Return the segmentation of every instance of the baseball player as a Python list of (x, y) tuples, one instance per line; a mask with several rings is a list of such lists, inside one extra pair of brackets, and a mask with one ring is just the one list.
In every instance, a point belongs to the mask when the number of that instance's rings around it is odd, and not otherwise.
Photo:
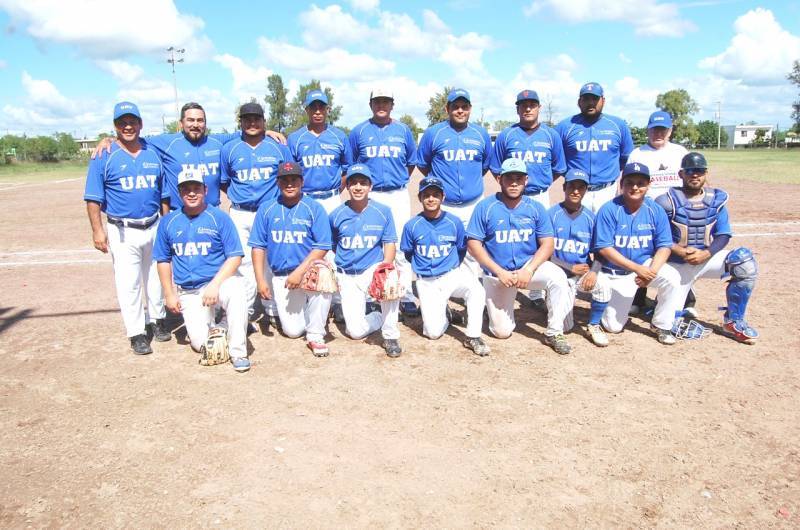
[(444, 183), (436, 177), (425, 177), (420, 183), (418, 196), (424, 210), (406, 223), (403, 230), (400, 246), (417, 277), (417, 285), (423, 324), (423, 334), (430, 339), (437, 339), (443, 335), (448, 326), (447, 311), (449, 297), (456, 296), (465, 300), (467, 311), (467, 322), (465, 346), (480, 356), (489, 355), (490, 349), (481, 338), (482, 317), (485, 306), (485, 291), (479, 280), (463, 263), (466, 252), (466, 238), (463, 223), (454, 215), (441, 210), (444, 194)]
[(158, 229), (154, 252), (161, 284), (165, 294), (166, 306), (171, 311), (182, 314), (191, 346), (197, 352), (202, 352), (211, 328), (215, 327), (215, 312), (218, 307), (225, 310), (231, 364), (238, 373), (251, 369), (246, 347), (247, 299), (244, 278), (237, 273), (242, 260), (243, 252), (234, 224), (229, 216), (216, 207), (205, 203), (207, 188), (203, 182), (203, 172), (199, 167), (180, 172), (178, 186), (182, 207), (165, 216)]
[(564, 270), (548, 260), (554, 250), (553, 227), (544, 206), (523, 194), (527, 183), (527, 168), (524, 162), (516, 157), (503, 162), (499, 178), (500, 192), (480, 201), (475, 208), (467, 229), (468, 249), (483, 269), (490, 331), (498, 338), (508, 338), (515, 328), (514, 303), (517, 289), (544, 289), (547, 295), (548, 321), (545, 336), (547, 344), (560, 354), (570, 354), (571, 347), (563, 333), (565, 319), (571, 308), (570, 288)]
[[(385, 88), (377, 88), (371, 92), (369, 104), (373, 114), (371, 118), (355, 126), (349, 136), (352, 163), (366, 164), (371, 174), (372, 185), (369, 198), (386, 206), (391, 210), (395, 225), (395, 234), (400, 233), (405, 222), (410, 218), (411, 212), (410, 198), (406, 189), (414, 167), (413, 159), (416, 151), (416, 142), (408, 126), (391, 118), (394, 102), (393, 93)], [(396, 253), (396, 265), (405, 283), (405, 296), (400, 306), (404, 315), (415, 316), (420, 315), (411, 289), (412, 281), (411, 268), (402, 253)]]
[[(206, 126), (206, 115), (202, 106), (195, 102), (188, 102), (181, 109), (180, 122), (181, 132), (149, 136), (144, 139), (158, 151), (163, 163), (165, 172), (162, 194), (162, 214), (166, 215), (170, 211), (180, 208), (182, 204), (178, 190), (178, 176), (184, 172), (198, 169), (202, 172), (207, 190), (206, 203), (218, 207), (221, 202), (220, 177), (220, 150), (225, 143), (240, 136), (236, 133), (222, 133), (208, 134)], [(114, 139), (107, 138), (100, 141), (91, 158), (98, 156), (102, 150), (109, 151)], [(286, 142), (279, 132), (267, 131), (267, 135), (280, 142)]]
[(649, 182), (649, 172), (648, 167), (637, 163), (628, 163), (624, 168), (621, 182), (622, 194), (601, 207), (596, 219), (594, 249), (602, 266), (600, 276), (605, 276), (611, 287), (611, 299), (603, 315), (602, 324), (605, 329), (613, 333), (620, 333), (628, 319), (629, 312), (637, 287), (651, 286), (658, 289), (658, 300), (651, 322), (651, 328), (661, 344), (674, 344), (676, 339), (671, 332), (676, 314), (670, 303), (678, 289), (680, 278), (678, 272), (666, 262), (669, 256), (672, 243), (668, 219), (662, 208), (646, 195)]
[[(331, 249), (331, 235), (328, 217), (322, 205), (302, 192), (304, 185), (303, 170), (298, 163), (286, 162), (279, 166), (277, 179), (280, 197), (262, 205), (258, 210), (248, 244), (252, 249), (252, 257), (259, 296), (265, 299), (273, 299), (276, 303), (283, 332), (292, 339), (305, 334), (308, 347), (317, 358), (327, 356), (329, 351), (325, 341), (325, 327), (331, 302), (331, 293), (309, 292), (300, 287), (305, 272), (313, 261), (325, 258), (326, 253)], [(267, 282), (266, 268), (271, 271), (271, 281)]]
[(598, 83), (591, 82), (583, 85), (579, 93), (578, 106), (581, 112), (560, 122), (555, 128), (562, 140), (567, 167), (580, 170), (587, 174), (590, 180), (587, 192), (583, 200), (583, 205), (594, 213), (617, 194), (617, 179), (633, 148), (633, 142), (629, 128), (625, 121), (615, 116), (602, 113), (605, 101), (603, 89)]
[[(265, 136), (265, 122), (263, 109), (259, 103), (246, 103), (241, 106), (239, 112), (242, 130), (241, 137), (224, 144), (221, 154), (222, 173), (221, 185), (226, 191), (231, 202), (230, 215), (237, 229), (244, 252), (244, 256), (239, 270), (247, 281), (249, 314), (251, 318), (255, 312), (256, 286), (250, 249), (248, 242), (256, 212), (259, 206), (277, 198), (278, 194), (275, 175), (280, 164), (292, 160), (289, 150), (283, 145)], [(263, 303), (267, 317), (277, 317), (277, 308), (274, 301), (269, 300)]]
[(329, 104), (326, 94), (320, 90), (313, 90), (307, 93), (304, 103), (304, 107), (309, 120), (308, 125), (290, 134), (288, 138), (288, 148), (295, 162), (299, 163), (303, 169), (303, 192), (318, 201), (328, 214), (341, 204), (339, 193), (343, 188), (343, 179), (350, 161), (351, 154), (345, 133), (339, 129), (327, 123)]
[(730, 279), (726, 290), (727, 306), (724, 318), (724, 329), (737, 341), (752, 344), (758, 339), (758, 332), (745, 321), (745, 313), (758, 273), (757, 264), (751, 251), (743, 246), (729, 251), (725, 250), (732, 235), (727, 207), (728, 196), (725, 191), (705, 186), (708, 166), (703, 154), (692, 152), (683, 157), (679, 174), (683, 183), (681, 188), (671, 188), (655, 200), (664, 209), (671, 223), (672, 233), (672, 253), (669, 259), (680, 275), (680, 284), (667, 303), (674, 310), (679, 309), (687, 293), (697, 279), (704, 277)]
[[(554, 252), (550, 260), (562, 268), (566, 274), (571, 290), (571, 308), (574, 304), (577, 291), (591, 294), (590, 314), (587, 329), (593, 344), (602, 347), (608, 346), (608, 340), (601, 327), (601, 319), (610, 299), (611, 293), (607, 276), (598, 274), (600, 267), (599, 262), (593, 261), (590, 254), (595, 223), (595, 214), (582, 206), (581, 202), (588, 186), (588, 175), (579, 170), (569, 169), (564, 178), (564, 201), (548, 209), (548, 215), (552, 222), (554, 230)], [(566, 317), (564, 328), (568, 332), (574, 325), (572, 310)]]
[[(165, 312), (161, 288), (152, 257), (153, 244), (159, 220), (159, 208), (163, 182), (163, 166), (157, 152), (139, 139), (142, 123), (138, 107), (129, 101), (115, 104), (113, 121), (119, 141), (111, 147), (111, 153), (105, 152), (90, 162), (87, 175), (84, 198), (93, 235), (94, 247), (104, 253), (111, 252), (117, 296), (126, 330), (133, 352), (140, 355), (152, 353), (149, 335), (160, 341), (169, 341), (170, 335), (163, 323)], [(106, 213), (107, 223), (103, 226), (101, 212)], [(143, 305), (143, 297), (146, 298), (146, 312)]]
[[(672, 119), (669, 113), (662, 111), (656, 111), (650, 115), (647, 128), (647, 143), (634, 149), (629, 156), (628, 162), (636, 162), (647, 166), (651, 172), (651, 180), (647, 195), (654, 200), (670, 188), (683, 186), (679, 173), (682, 158), (689, 152), (683, 146), (670, 142), (672, 131)], [(646, 296), (646, 289), (641, 288), (637, 291), (631, 310), (631, 314), (636, 314), (649, 305)], [(697, 319), (698, 314), (694, 308), (695, 298), (691, 289), (687, 297), (685, 310)]]
[[(518, 93), (516, 100), (516, 110), (520, 122), (501, 131), (494, 142), (494, 150), (490, 168), (495, 177), (500, 174), (502, 161), (512, 157), (521, 159), (526, 165), (528, 173), (528, 182), (524, 193), (540, 203), (546, 208), (550, 208), (549, 189), (554, 180), (566, 172), (566, 165), (561, 138), (554, 130), (539, 121), (540, 101), (536, 91), (527, 89)], [(528, 294), (532, 304), (536, 308), (542, 310), (546, 309), (542, 290), (529, 290)]]
[(392, 263), (395, 257), (397, 237), (391, 210), (386, 206), (368, 197), (372, 186), (370, 169), (364, 164), (357, 163), (350, 166), (346, 176), (346, 185), (350, 199), (334, 210), (330, 216), (330, 222), (337, 269), (337, 277), (342, 303), (347, 334), (354, 339), (361, 339), (381, 328), (383, 339), (383, 347), (389, 357), (398, 357), (402, 351), (399, 342), (398, 316), (399, 306), (398, 300), (380, 301), (381, 311), (374, 311), (365, 315), (367, 293), (375, 269), (381, 262)]

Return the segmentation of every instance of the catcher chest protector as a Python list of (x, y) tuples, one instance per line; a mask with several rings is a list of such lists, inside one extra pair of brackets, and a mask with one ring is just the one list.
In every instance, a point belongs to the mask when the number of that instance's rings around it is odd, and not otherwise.
[(726, 289), (727, 309), (726, 318), (735, 322), (743, 321), (747, 305), (752, 293), (758, 273), (757, 264), (751, 251), (744, 247), (738, 247), (727, 254), (725, 261), (726, 269), (731, 278)]
[(668, 201), (658, 201), (666, 210), (670, 219), (673, 239), (676, 243), (701, 249), (709, 247), (711, 243), (711, 233), (721, 209), (727, 202), (728, 196), (725, 191), (706, 187), (702, 201), (696, 202), (689, 201), (681, 190), (677, 188), (672, 188), (668, 190)]

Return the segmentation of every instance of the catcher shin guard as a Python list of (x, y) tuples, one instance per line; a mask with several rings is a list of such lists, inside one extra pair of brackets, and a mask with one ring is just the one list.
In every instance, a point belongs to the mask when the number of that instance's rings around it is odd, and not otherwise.
[(733, 321), (739, 321), (744, 320), (747, 305), (752, 293), (758, 273), (757, 264), (751, 251), (743, 246), (733, 250), (726, 256), (725, 263), (726, 269), (731, 278), (726, 289), (727, 307), (726, 318)]
[(222, 328), (216, 327), (210, 329), (205, 344), (201, 349), (201, 355), (198, 361), (200, 365), (209, 366), (226, 363), (230, 358), (227, 337), (227, 332)]

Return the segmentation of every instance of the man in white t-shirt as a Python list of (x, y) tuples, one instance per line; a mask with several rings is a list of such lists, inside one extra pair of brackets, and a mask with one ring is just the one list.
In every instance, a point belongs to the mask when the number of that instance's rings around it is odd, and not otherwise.
[[(648, 121), (647, 131), (648, 143), (634, 149), (629, 156), (628, 163), (635, 162), (649, 167), (651, 177), (650, 186), (647, 192), (647, 196), (653, 199), (664, 193), (671, 187), (681, 187), (683, 183), (679, 174), (682, 159), (688, 152), (686, 148), (681, 145), (670, 142), (673, 124), (671, 115), (667, 112), (659, 110), (651, 114)], [(647, 309), (651, 305), (646, 297), (646, 288), (640, 288), (636, 293), (630, 314), (635, 314)], [(691, 290), (687, 297), (685, 310), (692, 316), (697, 317), (694, 294)]]
[(682, 181), (678, 173), (680, 169), (682, 159), (688, 152), (683, 146), (670, 142), (672, 131), (672, 119), (669, 113), (662, 111), (656, 111), (650, 115), (647, 130), (648, 143), (633, 150), (628, 159), (629, 163), (635, 162), (646, 166), (650, 169), (651, 181), (647, 196), (654, 199), (672, 187), (682, 187)]

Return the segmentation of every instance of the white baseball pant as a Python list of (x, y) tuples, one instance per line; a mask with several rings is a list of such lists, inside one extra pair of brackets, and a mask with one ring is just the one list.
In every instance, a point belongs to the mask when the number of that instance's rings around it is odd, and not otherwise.
[(712, 256), (709, 260), (702, 264), (694, 265), (687, 263), (668, 263), (678, 272), (680, 280), (679, 284), (671, 296), (668, 296), (663, 302), (671, 308), (673, 312), (679, 311), (683, 308), (686, 297), (694, 284), (699, 278), (710, 278), (721, 279), (727, 275), (725, 264), (725, 260), (729, 252), (723, 249)]
[(609, 302), (611, 298), (611, 288), (608, 276), (602, 275), (598, 273), (595, 285), (593, 289), (587, 291), (580, 286), (586, 274), (579, 276), (575, 275), (566, 277), (570, 287), (570, 310), (565, 319), (564, 326), (564, 330), (568, 331), (572, 329), (574, 325), (573, 310), (577, 292), (590, 293), (593, 300), (600, 302)]
[(287, 276), (273, 276), (271, 281), (272, 299), (275, 301), (283, 333), (291, 338), (298, 338), (304, 334), (307, 341), (323, 343), (326, 333), (325, 327), (332, 299), (332, 293), (309, 292), (301, 288), (288, 289), (285, 284)]
[(471, 338), (478, 338), (481, 334), (482, 321), (486, 300), (486, 292), (478, 279), (463, 262), (459, 267), (439, 276), (430, 278), (417, 278), (417, 284), (423, 323), (423, 333), (427, 338), (436, 339), (443, 335), (449, 324), (447, 320), (446, 310), (449, 298), (454, 296), (464, 299), (467, 313), (466, 337)]
[[(473, 212), (476, 206), (483, 198), (483, 195), (470, 202), (457, 205), (451, 205), (442, 203), (441, 208), (444, 211), (453, 214), (461, 220), (466, 231)], [(476, 278), (480, 278), (483, 276), (483, 272), (480, 266), (471, 254), (467, 253), (464, 262)]]
[(220, 325), (228, 330), (228, 341), (230, 357), (247, 357), (246, 339), (248, 308), (247, 303), (246, 282), (242, 276), (234, 275), (223, 281), (219, 288), (218, 303), (214, 306), (204, 306), (202, 299), (205, 287), (189, 290), (178, 288), (178, 293), (185, 325), (192, 348), (198, 352), (205, 343), (210, 329), (215, 326), (215, 315), (217, 306), (225, 310), (225, 322)]
[(347, 335), (354, 339), (361, 339), (380, 329), (384, 339), (399, 339), (398, 317), (399, 307), (399, 300), (380, 301), (381, 310), (365, 315), (367, 296), (373, 273), (378, 264), (377, 263), (359, 274), (349, 274), (342, 272), (337, 272), (337, 279), (341, 296)]
[[(338, 206), (342, 204), (341, 196), (338, 192), (330, 197), (323, 199), (316, 199), (329, 216)], [(335, 254), (333, 250), (331, 250), (326, 253), (325, 258), (331, 265), (335, 271)], [(333, 293), (332, 302), (334, 304), (341, 304), (341, 298), (338, 291)]]
[(614, 199), (614, 198), (618, 193), (618, 182), (616, 181), (606, 187), (595, 191), (587, 191), (582, 200), (582, 205), (596, 214), (604, 204)]
[[(616, 275), (601, 271), (599, 275), (606, 277), (611, 289), (611, 298), (602, 318), (602, 325), (608, 331), (614, 333), (620, 333), (628, 320), (628, 315), (638, 286), (635, 282), (636, 275), (632, 272), (625, 274)], [(656, 308), (650, 323), (662, 330), (671, 330), (675, 319), (675, 308), (664, 301), (675, 300), (680, 282), (680, 276), (677, 270), (666, 262), (659, 270), (657, 275), (648, 286), (658, 289)], [(648, 266), (652, 260), (648, 259), (643, 265)]]
[[(162, 290), (156, 267), (152, 257), (152, 251), (158, 225), (157, 221), (147, 229), (123, 227), (107, 223), (107, 229), (109, 248), (113, 263), (116, 292), (127, 336), (131, 337), (145, 333), (145, 327), (151, 320), (165, 318), (165, 309)], [(143, 306), (143, 297), (146, 298), (147, 311)]]
[(398, 240), (397, 246), (398, 250), (395, 257), (395, 265), (402, 279), (405, 289), (405, 294), (402, 301), (414, 302), (415, 300), (412, 289), (412, 284), (413, 274), (410, 263), (406, 259), (404, 254), (399, 251), (399, 243), (405, 223), (411, 218), (411, 206), (407, 188), (389, 191), (371, 191), (368, 197), (390, 208), (394, 221), (396, 233)]
[[(527, 289), (544, 289), (547, 294), (548, 322), (545, 334), (549, 336), (562, 334), (564, 330), (564, 321), (571, 308), (571, 301), (570, 288), (564, 271), (558, 266), (550, 262), (544, 262), (535, 271), (528, 285)], [(489, 319), (489, 331), (498, 338), (507, 338), (511, 336), (516, 324), (514, 313), (514, 304), (517, 291), (517, 287), (505, 287), (496, 277), (484, 275), (484, 287), (486, 291), (486, 300)]]
[[(230, 206), (230, 216), (236, 228), (244, 253), (241, 264), (238, 270), (244, 278), (245, 282), (248, 306), (248, 315), (252, 316), (254, 312), (254, 306), (257, 296), (257, 289), (253, 267), (251, 247), (248, 244), (256, 213)], [(270, 316), (277, 316), (277, 307), (273, 300), (264, 300), (263, 303), (265, 313)], [(266, 265), (265, 270), (266, 281), (270, 282), (272, 274), (270, 268)]]
[[(548, 190), (545, 190), (537, 194), (531, 195), (527, 195), (532, 199), (542, 205), (547, 210), (550, 206), (549, 191), (549, 187)], [(544, 298), (545, 292), (541, 290), (535, 290), (533, 289), (528, 291), (527, 295), (530, 300), (539, 300)]]

